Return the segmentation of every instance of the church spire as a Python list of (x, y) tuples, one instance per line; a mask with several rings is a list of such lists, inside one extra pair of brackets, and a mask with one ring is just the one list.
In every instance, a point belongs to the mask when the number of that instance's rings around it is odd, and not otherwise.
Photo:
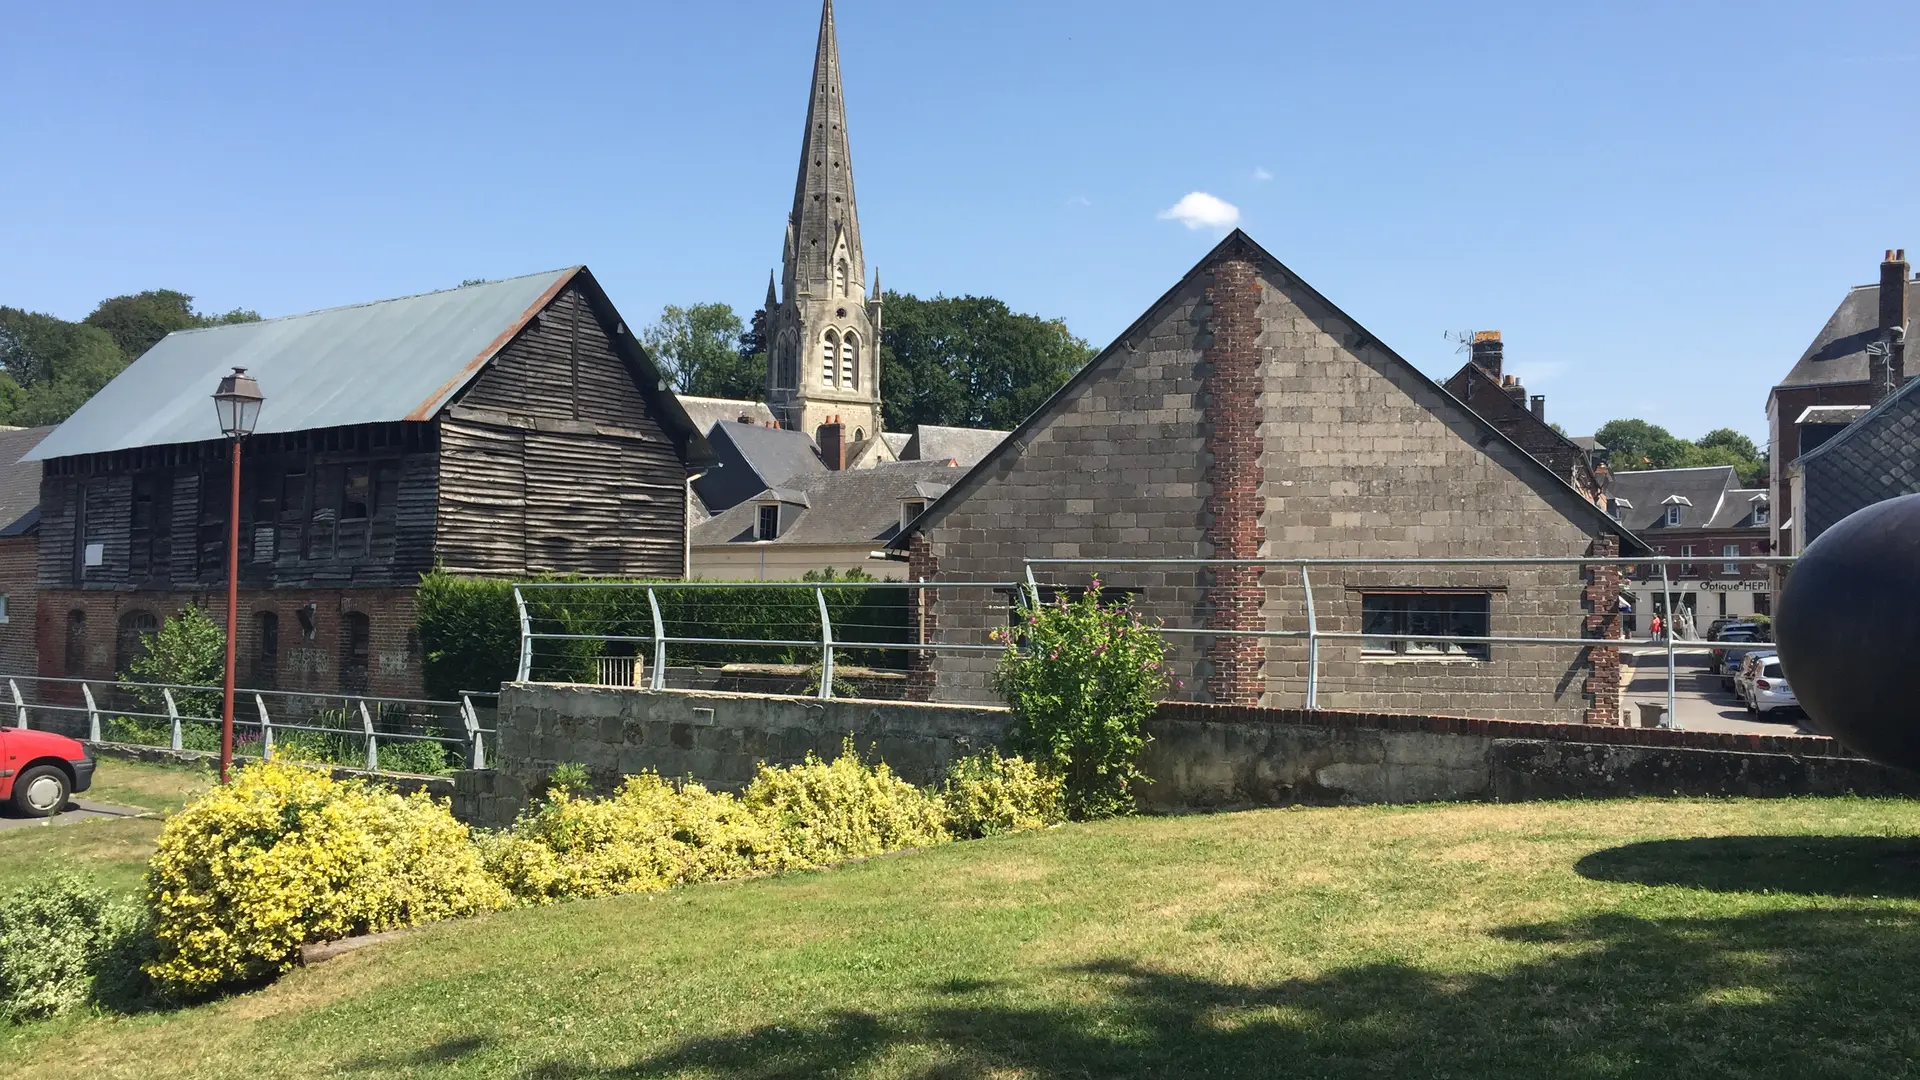
[(857, 213), (832, 0), (824, 0), (791, 223), (792, 239), (785, 257), (785, 282), (789, 298), (802, 293), (826, 297), (837, 281), (864, 281), (865, 275)]

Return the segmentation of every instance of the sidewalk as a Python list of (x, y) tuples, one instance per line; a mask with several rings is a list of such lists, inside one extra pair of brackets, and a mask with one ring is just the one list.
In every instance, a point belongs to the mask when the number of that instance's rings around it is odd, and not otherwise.
[[(1711, 653), (1703, 649), (1676, 650), (1675, 691), (1675, 722), (1683, 730), (1765, 734), (1813, 733), (1800, 713), (1780, 714), (1779, 719), (1756, 720), (1730, 691), (1722, 689), (1719, 677), (1710, 671)], [(1623, 706), (1637, 725), (1640, 701), (1665, 704), (1667, 689), (1666, 649), (1660, 647), (1624, 648), (1622, 668), (1626, 683), (1622, 696)]]

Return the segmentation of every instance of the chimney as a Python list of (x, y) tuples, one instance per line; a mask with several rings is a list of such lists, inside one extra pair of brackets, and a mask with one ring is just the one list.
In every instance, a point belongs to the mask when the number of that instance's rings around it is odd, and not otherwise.
[(840, 471), (845, 468), (845, 455), (844, 426), (839, 416), (835, 415), (817, 428), (816, 439), (822, 460), (829, 470)]
[(1498, 382), (1502, 379), (1503, 347), (1500, 331), (1478, 331), (1473, 334), (1470, 346), (1470, 357), (1472, 362), (1479, 367), (1494, 381)]
[(1880, 348), (1869, 347), (1869, 380), (1873, 402), (1878, 403), (1898, 388), (1904, 376), (1905, 330), (1908, 322), (1907, 283), (1909, 268), (1903, 249), (1888, 250), (1880, 269), (1879, 308)]
[(1532, 395), (1530, 399), (1532, 414), (1537, 421), (1545, 422), (1545, 395)]
[(1502, 377), (1502, 386), (1504, 390), (1516, 406), (1523, 409), (1527, 408), (1527, 394), (1525, 388), (1514, 376), (1507, 375)]

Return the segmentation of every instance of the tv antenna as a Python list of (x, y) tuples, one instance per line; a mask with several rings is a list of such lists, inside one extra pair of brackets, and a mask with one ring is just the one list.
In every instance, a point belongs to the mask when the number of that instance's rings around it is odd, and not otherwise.
[(1465, 330), (1450, 330), (1443, 333), (1443, 340), (1458, 343), (1454, 353), (1471, 352), (1472, 343), (1477, 332), (1470, 329)]

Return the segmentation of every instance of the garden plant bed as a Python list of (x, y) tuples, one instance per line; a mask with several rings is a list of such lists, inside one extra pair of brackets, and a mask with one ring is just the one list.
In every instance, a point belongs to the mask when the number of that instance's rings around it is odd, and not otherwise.
[(68, 1018), (0, 1033), (9, 1068), (95, 1077), (438, 1076), (608, 1080), (635, 1076), (1140, 1076), (1767, 1077), (1916, 1075), (1920, 1036), (1920, 804), (1892, 800), (1796, 799), (1341, 808), (1114, 821), (945, 847), (823, 871), (517, 911), (438, 925), (292, 973), (270, 988), (198, 1008), (127, 1018)]

